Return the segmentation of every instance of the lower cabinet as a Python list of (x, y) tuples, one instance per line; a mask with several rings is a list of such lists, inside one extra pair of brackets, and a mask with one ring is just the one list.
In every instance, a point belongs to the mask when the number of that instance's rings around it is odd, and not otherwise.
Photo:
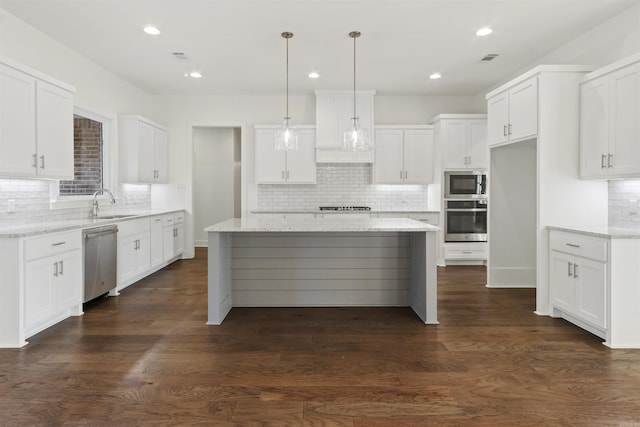
[(81, 277), (82, 269), (81, 240), (80, 231), (58, 233), (41, 237), (25, 239), (24, 244), (25, 259), (24, 268), (24, 334), (27, 338), (72, 315), (82, 314), (82, 281)]
[(118, 243), (117, 262), (118, 290), (122, 289), (130, 285), (147, 274), (151, 268), (150, 224), (150, 218), (143, 218), (124, 222), (118, 225)]
[(183, 212), (178, 214), (163, 215), (163, 260), (166, 262), (174, 259), (184, 252), (184, 216)]
[(164, 234), (163, 219), (164, 216), (156, 216), (151, 218), (150, 223), (150, 236), (151, 240), (150, 244), (151, 268), (154, 269), (162, 265), (164, 261), (163, 232)]

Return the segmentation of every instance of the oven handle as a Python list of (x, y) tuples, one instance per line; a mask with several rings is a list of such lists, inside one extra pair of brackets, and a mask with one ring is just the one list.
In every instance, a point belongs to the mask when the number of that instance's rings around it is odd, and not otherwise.
[(445, 209), (448, 212), (485, 212), (488, 210), (485, 208), (481, 208), (461, 209), (447, 209), (449, 208)]

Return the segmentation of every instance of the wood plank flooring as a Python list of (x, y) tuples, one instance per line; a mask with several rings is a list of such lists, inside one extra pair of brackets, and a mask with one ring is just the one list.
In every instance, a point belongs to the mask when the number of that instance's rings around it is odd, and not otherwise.
[(234, 308), (222, 326), (206, 326), (206, 251), (198, 249), (196, 259), (179, 261), (123, 291), (121, 297), (104, 299), (88, 306), (83, 317), (71, 318), (30, 339), (30, 344), (22, 349), (0, 349), (0, 425), (167, 425), (336, 426), (370, 427), (389, 426), (570, 426), (640, 426), (640, 350), (609, 350), (599, 339), (563, 321), (534, 315), (534, 290), (497, 290), (484, 287), (485, 267), (448, 267), (438, 271), (440, 325), (422, 325), (410, 308)]

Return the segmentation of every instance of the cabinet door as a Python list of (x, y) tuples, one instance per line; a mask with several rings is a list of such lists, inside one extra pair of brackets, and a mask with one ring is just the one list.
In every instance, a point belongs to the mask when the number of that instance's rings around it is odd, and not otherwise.
[(285, 182), (285, 152), (274, 150), (274, 129), (256, 129), (255, 133), (256, 169), (256, 181), (258, 184), (263, 183), (281, 183)]
[(290, 150), (286, 152), (286, 169), (285, 178), (287, 183), (301, 183), (316, 184), (315, 141), (315, 130), (308, 129), (298, 130), (298, 150)]
[(434, 142), (432, 130), (406, 130), (404, 133), (404, 170), (405, 168), (404, 181), (405, 184), (425, 184), (433, 182), (434, 168)]
[(174, 230), (175, 230), (173, 226), (169, 227), (164, 227), (163, 248), (163, 258), (165, 262), (171, 260), (174, 256), (175, 251), (174, 250), (174, 240), (175, 234)]
[(404, 182), (403, 148), (404, 130), (376, 130), (375, 168), (375, 182), (391, 184)]
[(154, 128), (154, 153), (155, 175), (154, 182), (159, 183), (164, 183), (168, 182), (168, 141), (167, 132), (162, 129)]
[(151, 218), (150, 229), (150, 258), (151, 268), (154, 268), (158, 266), (163, 263), (164, 248), (163, 237), (164, 239), (164, 234), (162, 217), (155, 217)]
[(118, 236), (117, 266), (118, 284), (119, 288), (124, 283), (136, 276), (136, 253), (138, 244), (137, 241), (137, 236), (129, 236), (122, 238)]
[(577, 282), (576, 295), (576, 315), (585, 320), (601, 328), (606, 328), (606, 308), (607, 304), (606, 285), (607, 276), (606, 273), (606, 265), (603, 263), (581, 258), (576, 258), (574, 262), (574, 278)]
[(601, 177), (608, 174), (607, 163), (609, 132), (609, 96), (608, 81), (605, 76), (582, 84), (580, 89), (580, 177)]
[(489, 165), (489, 153), (487, 143), (487, 123), (483, 120), (471, 120), (468, 125), (469, 137), (468, 167), (474, 168), (487, 169)]
[(139, 275), (147, 273), (151, 267), (150, 261), (151, 257), (150, 244), (150, 233), (148, 232), (137, 235), (138, 244), (138, 248), (135, 254), (135, 275)]
[(50, 257), (32, 261), (25, 263), (25, 281), (24, 310), (25, 314), (24, 323), (27, 330), (55, 314), (55, 306), (53, 282), (57, 271), (56, 259)]
[(509, 95), (507, 91), (505, 91), (487, 100), (487, 140), (488, 146), (491, 146), (504, 143), (508, 141), (507, 127), (509, 119)]
[(36, 133), (35, 92), (36, 84), (34, 78), (13, 68), (0, 64), (0, 175), (9, 176), (35, 176)]
[(184, 252), (184, 223), (180, 223), (175, 225), (174, 246), (174, 255), (177, 256)]
[(80, 251), (73, 251), (62, 254), (58, 257), (58, 276), (55, 277), (54, 284), (54, 294), (56, 311), (60, 312), (82, 303), (81, 256)]
[(552, 305), (569, 313), (574, 313), (575, 288), (576, 284), (573, 275), (573, 257), (560, 252), (551, 251), (551, 291)]
[(342, 148), (342, 136), (340, 133), (345, 129), (340, 129), (338, 121), (339, 114), (338, 107), (338, 95), (316, 95), (316, 146), (319, 148)]
[(640, 63), (612, 73), (609, 79), (610, 83), (610, 119), (609, 152), (612, 156), (609, 166), (615, 175), (640, 174)]
[(514, 141), (534, 137), (537, 133), (537, 124), (538, 118), (537, 113), (538, 101), (537, 76), (530, 79), (512, 88), (509, 92), (509, 125), (507, 131), (510, 141)]
[(155, 144), (154, 127), (147, 123), (143, 122), (139, 122), (138, 127), (138, 178), (139, 182), (153, 183), (155, 179)]
[(41, 81), (37, 81), (36, 110), (37, 148), (38, 162), (37, 175), (50, 178), (74, 179), (74, 146), (73, 123), (73, 93), (51, 84)]
[(446, 120), (442, 122), (443, 132), (443, 148), (444, 156), (443, 167), (453, 169), (468, 168), (469, 144), (469, 136), (468, 121), (464, 120)]

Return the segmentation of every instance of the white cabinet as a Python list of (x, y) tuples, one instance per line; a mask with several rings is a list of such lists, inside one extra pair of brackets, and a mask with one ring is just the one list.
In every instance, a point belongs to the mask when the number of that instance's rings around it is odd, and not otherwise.
[(33, 335), (71, 315), (77, 315), (82, 313), (81, 246), (80, 231), (59, 233), (37, 238), (25, 239), (24, 246), (25, 259), (24, 268), (24, 329), (26, 338)]
[(256, 183), (261, 184), (314, 184), (316, 180), (315, 139), (315, 129), (310, 126), (298, 126), (298, 149), (285, 151), (275, 151), (274, 146), (274, 136), (277, 126), (256, 126), (255, 130), (256, 156)]
[(586, 76), (580, 87), (580, 174), (582, 178), (616, 178), (640, 176), (640, 145), (638, 141), (640, 137), (640, 62), (635, 62), (612, 70), (608, 72), (596, 71)]
[(117, 262), (118, 290), (125, 288), (146, 275), (151, 268), (150, 226), (150, 222), (149, 218), (142, 218), (122, 222), (118, 224), (118, 243)]
[(489, 153), (487, 143), (487, 125), (486, 114), (444, 114), (436, 117), (433, 122), (435, 129), (435, 137), (442, 151), (442, 167), (446, 169), (487, 169)]
[[(343, 135), (352, 123), (351, 119), (353, 115), (354, 108), (353, 104), (354, 100), (353, 92), (338, 92), (316, 91), (316, 148), (343, 148)], [(374, 122), (373, 117), (373, 101), (374, 91), (358, 91), (356, 94), (356, 113), (359, 118), (360, 125), (369, 132), (369, 136), (373, 137), (373, 128)]]
[(118, 120), (120, 182), (127, 183), (166, 183), (168, 179), (168, 137), (167, 130), (162, 126), (147, 119), (133, 115), (121, 115)]
[(163, 260), (166, 262), (173, 260), (183, 253), (184, 249), (184, 213), (177, 213), (175, 214), (170, 214), (162, 216), (163, 222)]
[[(321, 163), (372, 163), (374, 159), (374, 150), (354, 151), (344, 149), (344, 133), (352, 124), (354, 95), (352, 91), (316, 91), (316, 136), (315, 145), (317, 149), (316, 156), (316, 162)], [(356, 91), (356, 112), (361, 126), (368, 134), (375, 146), (374, 117), (374, 100), (375, 91)]]
[(164, 231), (163, 220), (164, 216), (155, 216), (150, 219), (150, 264), (152, 270), (162, 265), (164, 261)]
[(490, 96), (487, 100), (488, 121), (487, 126), (487, 138), (489, 146), (500, 145), (536, 137), (538, 129), (538, 82), (537, 77), (532, 77), (502, 92)]
[(6, 59), (0, 59), (0, 124), (0, 176), (33, 177), (65, 179), (73, 179), (74, 174), (73, 131), (73, 88), (69, 86)]
[(376, 140), (374, 176), (374, 182), (381, 184), (427, 184), (433, 182), (434, 174), (434, 146), (433, 129), (430, 125), (421, 128), (407, 129), (380, 126), (376, 128), (375, 134)]
[(604, 338), (607, 325), (607, 309), (608, 305), (607, 284), (607, 257), (608, 251), (607, 240), (574, 234), (550, 231), (550, 269), (551, 301), (552, 307), (570, 320), (584, 322), (595, 329), (588, 329)]

